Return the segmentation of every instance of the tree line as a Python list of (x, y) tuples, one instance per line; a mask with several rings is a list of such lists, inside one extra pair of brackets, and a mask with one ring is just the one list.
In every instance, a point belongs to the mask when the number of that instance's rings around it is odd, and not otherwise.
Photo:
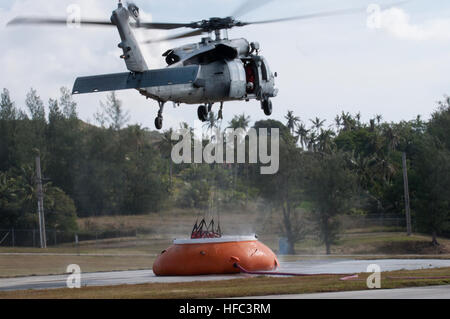
[[(288, 240), (290, 251), (294, 252), (295, 243), (312, 233), (320, 238), (329, 252), (339, 233), (339, 216), (344, 214), (369, 216), (375, 214), (393, 214), (404, 217), (404, 202), (402, 164), (402, 154), (406, 152), (412, 212), (415, 230), (431, 234), (433, 244), (438, 244), (437, 235), (450, 235), (449, 201), (450, 195), (450, 97), (441, 102), (429, 120), (424, 122), (419, 115), (415, 120), (387, 124), (379, 114), (365, 123), (360, 114), (340, 113), (331, 124), (319, 118), (302, 119), (289, 110), (284, 121), (266, 120), (254, 122), (254, 128), (280, 128), (280, 169), (277, 175), (261, 175), (257, 164), (187, 164), (174, 165), (171, 159), (172, 141), (172, 129), (161, 133), (151, 131), (138, 125), (128, 125), (129, 115), (113, 91), (94, 115), (96, 126), (79, 119), (76, 105), (68, 89), (62, 87), (59, 97), (44, 103), (34, 89), (28, 91), (24, 107), (17, 107), (6, 88), (1, 92), (0, 110), (0, 228), (34, 228), (37, 223), (34, 160), (39, 153), (43, 167), (46, 221), (48, 227), (60, 230), (77, 230), (76, 218), (88, 216), (142, 214), (164, 210), (174, 206), (203, 211), (233, 206), (245, 209), (250, 201), (264, 199), (280, 217), (281, 232)], [(212, 111), (204, 125), (205, 132), (227, 127), (249, 129), (252, 120), (244, 114), (235, 116), (229, 123), (222, 123)], [(179, 127), (192, 130), (186, 122)], [(206, 144), (209, 140), (204, 136), (199, 138)]]

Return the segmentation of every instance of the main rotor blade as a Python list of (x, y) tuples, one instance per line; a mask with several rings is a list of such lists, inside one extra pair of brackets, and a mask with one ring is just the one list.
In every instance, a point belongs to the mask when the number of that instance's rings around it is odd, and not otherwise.
[[(35, 24), (60, 25), (66, 25), (72, 22), (66, 18), (53, 18), (31, 17), (17, 17), (7, 23), (8, 26), (17, 25), (31, 25)], [(189, 26), (191, 24), (177, 23), (141, 23), (131, 23), (132, 26), (138, 28), (154, 29), (167, 30), (175, 29)], [(81, 25), (102, 26), (116, 26), (110, 21), (88, 20), (81, 20), (79, 22)], [(78, 21), (73, 22), (78, 23)]]
[[(66, 18), (44, 18), (22, 17), (17, 17), (12, 20), (8, 22), (7, 26), (16, 25), (23, 25), (38, 24), (61, 25), (66, 25), (72, 22)], [(81, 24), (87, 25), (110, 26), (115, 26), (109, 21), (86, 20), (78, 22)]]
[(231, 15), (232, 17), (236, 18), (244, 15), (261, 7), (274, 0), (247, 0), (239, 6)]
[(193, 24), (189, 23), (190, 24), (182, 23), (145, 23), (139, 22), (141, 23), (131, 24), (134, 26), (138, 28), (155, 29), (165, 30), (169, 30), (186, 27), (189, 27)]
[(148, 44), (153, 43), (166, 41), (178, 39), (191, 37), (200, 35), (204, 33), (204, 31), (202, 30), (194, 30), (196, 31), (191, 31), (189, 32), (171, 36), (163, 38), (156, 39), (154, 40), (149, 40), (141, 43), (145, 44)]
[[(357, 8), (329, 11), (315, 13), (296, 16), (285, 18), (274, 19), (268, 20), (249, 22), (240, 22), (239, 26), (243, 26), (257, 24), (263, 24), (283, 22), (288, 21), (299, 20), (303, 20), (316, 18), (336, 16), (352, 14), (359, 13), (367, 12), (367, 7), (362, 8)], [(411, 0), (406, 0), (381, 7), (382, 10), (389, 9), (389, 8), (411, 2)]]

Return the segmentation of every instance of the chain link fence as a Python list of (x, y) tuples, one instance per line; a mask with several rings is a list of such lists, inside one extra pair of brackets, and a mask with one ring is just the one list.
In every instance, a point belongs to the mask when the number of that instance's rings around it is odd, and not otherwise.
[[(67, 232), (50, 229), (46, 229), (46, 243), (48, 247), (56, 247), (60, 245), (67, 244), (77, 245), (82, 243), (99, 245), (107, 247), (110, 239), (126, 240), (138, 242), (144, 240), (149, 235), (153, 233), (151, 230), (140, 229), (114, 230), (96, 230), (72, 232)], [(386, 229), (388, 231), (406, 231), (406, 223), (405, 218), (401, 218), (397, 216), (389, 215), (365, 216), (347, 216), (341, 216), (341, 230), (360, 229), (370, 231), (376, 228)], [(0, 247), (40, 247), (40, 236), (39, 229), (0, 229)], [(259, 235), (265, 235), (263, 230)]]
[[(54, 230), (46, 230), (46, 240), (47, 246), (57, 246), (63, 244), (78, 244), (79, 242), (98, 241), (106, 239), (123, 238), (138, 238), (138, 231), (134, 230), (118, 231), (120, 230), (97, 231), (67, 232)], [(40, 247), (40, 236), (39, 229), (0, 229), (0, 247)]]
[(342, 225), (344, 229), (351, 229), (360, 228), (365, 229), (373, 227), (396, 229), (400, 230), (404, 228), (406, 232), (406, 218), (391, 214), (377, 214), (379, 215), (361, 216), (354, 216), (344, 215), (340, 218)]

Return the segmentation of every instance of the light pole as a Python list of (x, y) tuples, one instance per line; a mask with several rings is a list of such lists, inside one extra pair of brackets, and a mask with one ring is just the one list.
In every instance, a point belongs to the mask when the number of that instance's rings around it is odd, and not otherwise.
[(409, 193), (408, 178), (407, 171), (406, 154), (404, 151), (402, 155), (403, 173), (404, 187), (405, 207), (406, 214), (407, 230), (407, 235), (409, 236), (412, 234), (411, 225), (410, 202)]
[(42, 183), (42, 179), (40, 159), (40, 153), (41, 152), (37, 151), (36, 162), (36, 182), (37, 186), (38, 208), (39, 225), (40, 233), (40, 244), (41, 248), (47, 248), (46, 243), (46, 234), (45, 223), (44, 208), (43, 201), (44, 197)]

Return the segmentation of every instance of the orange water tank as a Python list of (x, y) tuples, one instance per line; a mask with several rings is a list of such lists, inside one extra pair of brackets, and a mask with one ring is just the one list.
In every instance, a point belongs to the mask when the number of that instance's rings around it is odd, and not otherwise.
[(241, 266), (250, 271), (262, 271), (275, 270), (278, 265), (278, 260), (272, 250), (260, 242), (253, 236), (230, 236), (218, 238), (203, 238), (197, 239), (175, 240), (173, 245), (161, 253), (153, 264), (153, 272), (158, 276), (177, 276), (198, 275), (238, 273), (240, 271), (233, 265), (238, 262)]

